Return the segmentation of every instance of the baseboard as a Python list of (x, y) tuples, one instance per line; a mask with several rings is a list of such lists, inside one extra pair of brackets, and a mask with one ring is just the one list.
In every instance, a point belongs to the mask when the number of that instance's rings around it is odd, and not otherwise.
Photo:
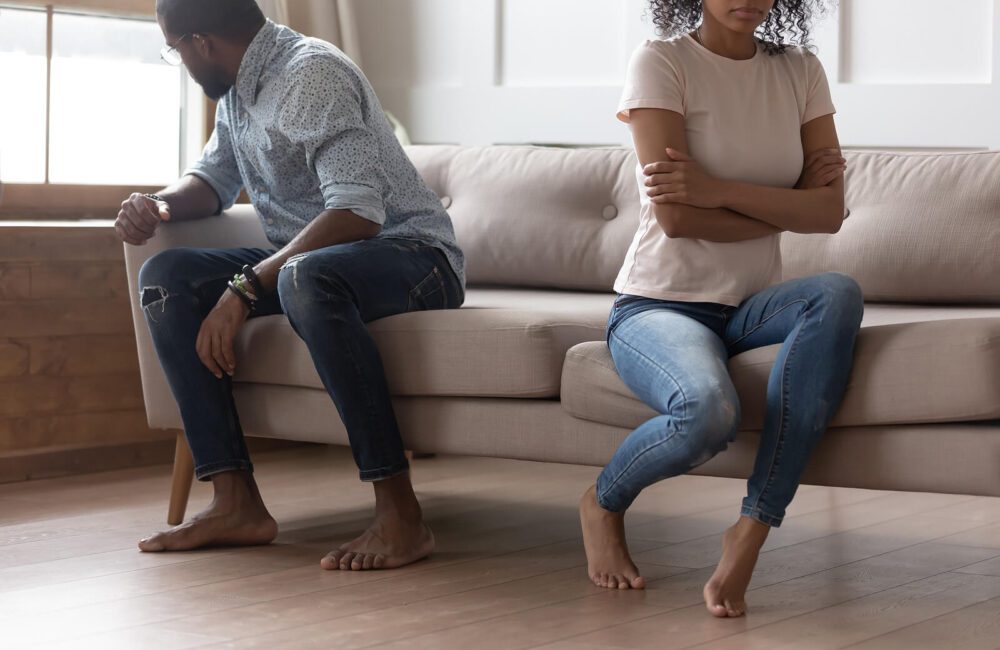
[[(0, 484), (155, 465), (172, 464), (175, 446), (175, 438), (172, 436), (153, 440), (123, 443), (119, 442), (102, 444), (73, 445), (0, 453)], [(251, 452), (297, 447), (306, 443), (249, 438), (247, 442)]]

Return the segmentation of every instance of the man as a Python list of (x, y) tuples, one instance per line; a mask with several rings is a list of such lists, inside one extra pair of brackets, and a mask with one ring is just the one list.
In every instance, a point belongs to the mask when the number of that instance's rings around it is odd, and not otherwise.
[(374, 483), (376, 518), (364, 535), (337, 548), (320, 561), (324, 569), (361, 570), (399, 567), (430, 555), (435, 543), (414, 495), (379, 353), (364, 323), (412, 310), (458, 308), (464, 300), (464, 263), (450, 220), (437, 197), (423, 182), (395, 138), (373, 90), (359, 69), (337, 48), (266, 20), (254, 0), (157, 0), (157, 16), (167, 44), (163, 54), (166, 61), (184, 65), (210, 98), (219, 99), (215, 131), (201, 158), (178, 182), (155, 195), (133, 194), (123, 205), (115, 227), (125, 243), (141, 245), (154, 235), (159, 222), (207, 218), (231, 206), (242, 187), (248, 192), (274, 249), (170, 249), (150, 259), (139, 274), (142, 305), (162, 365), (179, 406), (199, 479), (213, 482), (215, 497), (209, 508), (184, 525), (139, 541), (145, 552), (186, 550), (217, 544), (268, 544), (278, 530), (259, 494), (232, 397), (233, 341), (248, 317), (285, 313), (308, 347), (319, 374), (346, 427), (362, 480)]

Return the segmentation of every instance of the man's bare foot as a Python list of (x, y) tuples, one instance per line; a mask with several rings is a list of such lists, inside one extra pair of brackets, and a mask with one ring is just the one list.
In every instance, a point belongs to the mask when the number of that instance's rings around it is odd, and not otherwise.
[(141, 540), (138, 545), (142, 552), (185, 551), (212, 546), (244, 546), (269, 544), (277, 535), (278, 529), (277, 524), (266, 509), (252, 476), (245, 472), (227, 472), (212, 477), (216, 496), (208, 508), (187, 522), (172, 529)]
[(580, 516), (586, 554), (588, 561), (588, 573), (591, 580), (596, 586), (614, 589), (644, 589), (645, 582), (631, 558), (628, 551), (624, 527), (624, 514), (607, 511), (598, 504), (596, 496), (596, 486), (591, 486), (582, 497), (580, 503)]
[(328, 570), (352, 570), (393, 569), (413, 563), (430, 555), (435, 547), (434, 537), (430, 529), (423, 521), (413, 522), (404, 522), (400, 519), (378, 518), (361, 536), (331, 552), (321, 560), (321, 568)]
[(703, 594), (706, 605), (710, 613), (719, 618), (743, 616), (746, 612), (745, 596), (761, 549), (770, 530), (769, 526), (747, 517), (741, 517), (738, 523), (727, 530), (723, 535), (722, 556), (716, 570), (704, 587)]
[(423, 520), (422, 511), (414, 493), (409, 474), (406, 473), (373, 483), (376, 499), (376, 517), (372, 525), (360, 536), (326, 555), (320, 562), (322, 568), (328, 570), (352, 570), (393, 569), (413, 563), (430, 555), (435, 547), (435, 539), (430, 529)]

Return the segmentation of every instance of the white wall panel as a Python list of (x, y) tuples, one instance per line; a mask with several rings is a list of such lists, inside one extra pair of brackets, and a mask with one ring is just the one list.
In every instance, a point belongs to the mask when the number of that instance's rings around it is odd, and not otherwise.
[(432, 86), (461, 86), (463, 82), (461, 31), (465, 28), (461, 19), (463, 0), (363, 0), (354, 2), (355, 16), (361, 28), (361, 54), (367, 76), (378, 82), (393, 85)]
[(993, 0), (952, 0), (946, 12), (940, 0), (842, 0), (842, 24), (844, 49), (842, 81), (849, 83), (888, 84), (939, 84), (990, 83), (992, 79), (993, 51)]
[[(353, 0), (358, 16), (365, 69), (386, 107), (405, 121), (415, 142), (500, 143), (628, 144), (628, 130), (614, 118), (629, 55), (641, 40), (655, 36), (646, 14), (647, 0)], [(1000, 59), (1000, 0), (949, 0), (946, 16), (954, 20), (942, 21), (941, 0), (841, 0), (842, 9), (817, 27), (816, 46), (831, 83), (842, 142), (847, 146), (1000, 148), (1000, 81), (994, 78)]]
[(628, 7), (625, 3), (602, 0), (503, 0), (500, 29), (502, 30), (499, 83), (506, 86), (562, 87), (567, 86), (615, 86), (621, 75), (621, 61), (626, 52), (625, 31)]

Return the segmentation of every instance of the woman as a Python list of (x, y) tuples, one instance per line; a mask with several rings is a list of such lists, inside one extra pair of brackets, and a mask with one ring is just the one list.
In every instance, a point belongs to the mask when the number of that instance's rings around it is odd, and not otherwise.
[(737, 617), (745, 612), (744, 598), (757, 557), (771, 527), (780, 525), (813, 448), (839, 407), (847, 384), (864, 303), (858, 285), (845, 275), (829, 274), (781, 283), (780, 232), (837, 233), (844, 219), (844, 160), (840, 154), (828, 84), (819, 60), (805, 49), (811, 20), (823, 7), (816, 0), (652, 0), (652, 16), (660, 32), (674, 40), (645, 42), (633, 56), (618, 117), (629, 124), (640, 164), (637, 173), (642, 199), (641, 223), (615, 286), (618, 296), (609, 320), (608, 342), (618, 372), (633, 391), (660, 414), (631, 433), (580, 502), (590, 578), (601, 587), (642, 588), (645, 584), (629, 555), (624, 534), (624, 512), (643, 488), (663, 479), (685, 473), (726, 448), (740, 425), (739, 400), (726, 368), (729, 357), (759, 347), (782, 343), (767, 386), (767, 411), (759, 451), (738, 522), (724, 534), (721, 562), (704, 589), (705, 604), (715, 617)]

